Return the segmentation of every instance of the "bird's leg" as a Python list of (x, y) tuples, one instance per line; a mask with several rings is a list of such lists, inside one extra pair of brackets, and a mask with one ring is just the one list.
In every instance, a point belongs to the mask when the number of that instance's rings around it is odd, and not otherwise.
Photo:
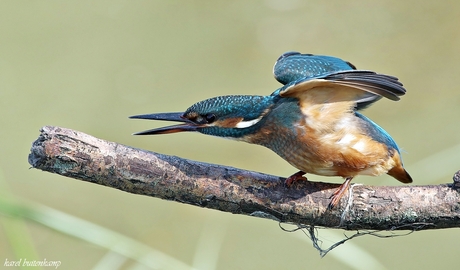
[(300, 180), (307, 181), (309, 180), (307, 178), (303, 176), (306, 173), (302, 171), (298, 171), (298, 172), (288, 177), (285, 181), (285, 185), (289, 187), (295, 182)]
[(341, 198), (344, 194), (347, 189), (348, 191), (348, 188), (353, 177), (347, 177), (344, 182), (333, 194), (331, 198), (331, 202), (329, 203), (328, 208), (330, 210), (337, 205)]

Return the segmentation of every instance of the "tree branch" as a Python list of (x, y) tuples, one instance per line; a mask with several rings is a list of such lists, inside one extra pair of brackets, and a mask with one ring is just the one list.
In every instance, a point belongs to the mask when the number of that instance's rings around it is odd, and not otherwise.
[(284, 186), (284, 178), (217, 165), (198, 162), (138, 149), (102, 140), (80, 132), (60, 127), (44, 126), (39, 137), (33, 144), (28, 162), (35, 168), (69, 177), (118, 189), (131, 193), (150, 196), (233, 213), (273, 219), (282, 222), (352, 230), (412, 230), (435, 229), (460, 227), (460, 194), (457, 189), (460, 185), (460, 172), (457, 173), (453, 184), (417, 186), (380, 187), (374, 186), (354, 185), (342, 199), (338, 206), (332, 210), (327, 210), (329, 199), (338, 185), (326, 183), (305, 181), (296, 183), (290, 189)]

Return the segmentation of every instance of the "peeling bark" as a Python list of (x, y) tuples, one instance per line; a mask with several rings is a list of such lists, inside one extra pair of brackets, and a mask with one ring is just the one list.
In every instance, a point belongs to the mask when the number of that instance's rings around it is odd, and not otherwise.
[(359, 185), (353, 185), (335, 209), (327, 210), (331, 195), (339, 185), (319, 182), (298, 182), (288, 189), (284, 184), (284, 178), (217, 165), (193, 161), (138, 149), (102, 140), (80, 132), (60, 127), (44, 126), (37, 140), (33, 143), (29, 157), (29, 163), (35, 168), (69, 177), (118, 189), (131, 193), (150, 196), (233, 213), (273, 219), (281, 222), (351, 230), (418, 230), (460, 227), (460, 193), (457, 189), (460, 185), (460, 171), (454, 177), (454, 183), (440, 185), (383, 187)]

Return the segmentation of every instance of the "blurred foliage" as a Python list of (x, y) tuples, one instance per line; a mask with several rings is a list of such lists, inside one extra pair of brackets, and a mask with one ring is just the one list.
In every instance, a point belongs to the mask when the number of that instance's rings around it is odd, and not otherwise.
[[(95, 242), (99, 237), (137, 243), (143, 247), (198, 269), (302, 269), (306, 268), (375, 269), (424, 269), (456, 267), (456, 249), (460, 236), (452, 230), (426, 231), (391, 239), (360, 237), (341, 246), (322, 259), (301, 232), (291, 234), (281, 231), (275, 222), (224, 213), (130, 194), (30, 169), (26, 159), (32, 142), (36, 139), (40, 126), (53, 125), (76, 129), (107, 140), (171, 155), (285, 176), (292, 174), (294, 168), (268, 150), (261, 147), (195, 134), (182, 134), (142, 138), (131, 136), (132, 132), (148, 129), (160, 124), (126, 119), (130, 115), (153, 112), (180, 111), (197, 101), (214, 96), (230, 94), (269, 94), (279, 86), (271, 74), (271, 69), (279, 54), (290, 50), (335, 56), (348, 60), (358, 67), (398, 76), (409, 92), (397, 103), (382, 99), (364, 113), (387, 130), (402, 148), (404, 161), (416, 184), (437, 184), (451, 181), (451, 177), (459, 168), (459, 134), (460, 96), (456, 92), (460, 58), (460, 36), (457, 28), (460, 18), (459, 1), (334, 1), (322, 2), (294, 0), (234, 1), (84, 1), (41, 1), (5, 0), (0, 2), (0, 108), (1, 118), (0, 167), (11, 192), (1, 194), (0, 262), (21, 257), (62, 261), (61, 269), (100, 269), (112, 263), (123, 269), (141, 269), (146, 266), (111, 251), (109, 246)], [(355, 182), (377, 185), (398, 185), (391, 177), (359, 177)], [(325, 245), (342, 238), (341, 232), (328, 231), (323, 234)], [(339, 178), (315, 177), (314, 180), (341, 182)]]
[(16, 202), (11, 198), (8, 200), (4, 198), (0, 198), (0, 213), (4, 214), (10, 218), (2, 219), (5, 230), (16, 259), (25, 258), (29, 260), (40, 260), (33, 250), (33, 246), (30, 242), (26, 228), (23, 226), (25, 222), (34, 222), (45, 226), (50, 229), (54, 230), (58, 233), (68, 235), (107, 249), (109, 252), (96, 264), (95, 268), (100, 269), (115, 269), (125, 263), (126, 259), (132, 259), (138, 264), (151, 269), (190, 269), (191, 267), (163, 253), (149, 247), (137, 241), (105, 228), (48, 207), (37, 204), (33, 205), (21, 204)]

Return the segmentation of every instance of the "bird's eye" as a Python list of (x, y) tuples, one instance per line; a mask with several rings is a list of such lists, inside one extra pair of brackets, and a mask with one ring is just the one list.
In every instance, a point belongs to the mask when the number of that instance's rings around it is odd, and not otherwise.
[(211, 123), (215, 121), (216, 119), (216, 118), (215, 114), (211, 113), (209, 113), (205, 115), (205, 119), (207, 123)]

